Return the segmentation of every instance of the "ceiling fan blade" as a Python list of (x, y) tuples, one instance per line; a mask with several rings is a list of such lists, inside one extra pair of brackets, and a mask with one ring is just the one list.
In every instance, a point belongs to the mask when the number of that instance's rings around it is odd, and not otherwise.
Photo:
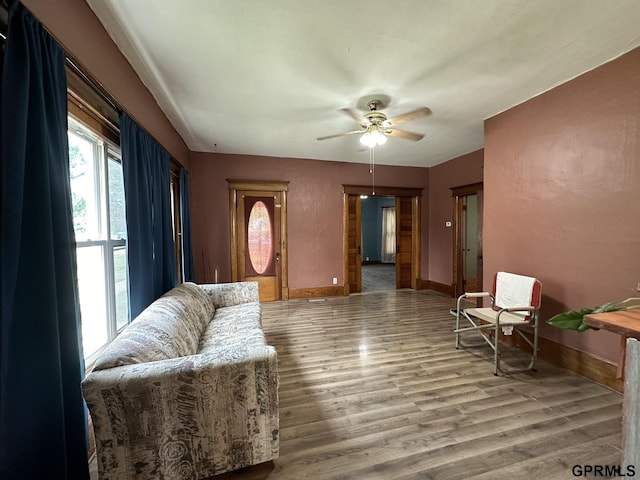
[(418, 141), (422, 139), (424, 135), (406, 131), (394, 129), (387, 129), (384, 133), (389, 136), (396, 137), (408, 140), (414, 141)]
[(339, 110), (341, 111), (351, 118), (355, 120), (358, 124), (363, 125), (365, 125), (369, 123), (360, 115), (355, 111), (351, 109), (347, 108), (343, 108)]
[(367, 130), (353, 130), (355, 131), (350, 131), (342, 133), (330, 135), (329, 136), (317, 137), (317, 140), (323, 140), (340, 137), (343, 136), (355, 134), (363, 133)]
[(415, 110), (397, 116), (392, 118), (388, 119), (384, 122), (386, 126), (393, 126), (425, 116), (429, 115), (431, 112), (428, 108), (422, 107)]

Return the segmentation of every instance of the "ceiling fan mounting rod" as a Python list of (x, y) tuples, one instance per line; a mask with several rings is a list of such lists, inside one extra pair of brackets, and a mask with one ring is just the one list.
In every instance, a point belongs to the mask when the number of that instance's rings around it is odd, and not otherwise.
[(370, 111), (377, 111), (377, 107), (382, 103), (378, 100), (375, 99), (368, 102), (367, 105), (369, 107)]

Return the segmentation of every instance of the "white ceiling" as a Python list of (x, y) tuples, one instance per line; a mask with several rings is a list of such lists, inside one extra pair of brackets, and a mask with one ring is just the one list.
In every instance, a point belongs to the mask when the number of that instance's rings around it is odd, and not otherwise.
[(402, 124), (398, 128), (426, 135), (416, 143), (394, 137), (376, 151), (376, 163), (392, 165), (431, 166), (483, 147), (483, 121), (610, 60), (640, 45), (640, 0), (323, 0), (86, 0), (192, 151), (245, 154), (368, 163), (368, 154), (360, 147), (357, 134), (318, 142), (315, 138), (360, 128), (356, 122), (338, 109), (366, 107), (363, 99), (381, 95), (389, 101), (384, 111), (390, 118), (425, 105), (432, 112), (429, 116)]

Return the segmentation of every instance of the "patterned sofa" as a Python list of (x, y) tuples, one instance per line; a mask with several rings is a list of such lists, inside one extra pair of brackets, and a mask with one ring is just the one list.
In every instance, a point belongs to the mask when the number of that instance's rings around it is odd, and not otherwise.
[(279, 449), (278, 383), (276, 349), (267, 345), (261, 325), (261, 314), (257, 282), (227, 284), (201, 285), (186, 283), (171, 290), (144, 310), (99, 356), (92, 371), (83, 381), (82, 388), (94, 426), (99, 477), (103, 480), (148, 479), (199, 479), (277, 458)]

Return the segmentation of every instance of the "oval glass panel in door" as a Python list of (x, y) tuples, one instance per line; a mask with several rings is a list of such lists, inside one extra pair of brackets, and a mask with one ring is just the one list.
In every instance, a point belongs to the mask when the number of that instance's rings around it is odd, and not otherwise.
[(273, 231), (269, 213), (265, 203), (261, 201), (257, 201), (253, 206), (250, 213), (247, 227), (248, 233), (247, 238), (249, 257), (252, 265), (256, 273), (260, 274), (264, 274), (270, 264), (272, 259), (273, 243)]

